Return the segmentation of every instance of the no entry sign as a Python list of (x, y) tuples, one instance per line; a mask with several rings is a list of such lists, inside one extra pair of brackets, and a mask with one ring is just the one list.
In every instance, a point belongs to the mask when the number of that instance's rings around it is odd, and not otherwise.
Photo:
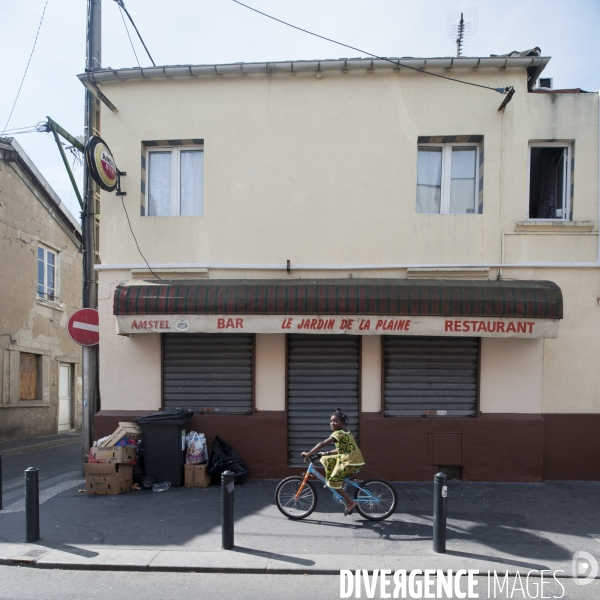
[(67, 327), (68, 332), (71, 338), (78, 344), (84, 346), (92, 346), (99, 343), (99, 317), (97, 309), (84, 308), (78, 310), (70, 316)]

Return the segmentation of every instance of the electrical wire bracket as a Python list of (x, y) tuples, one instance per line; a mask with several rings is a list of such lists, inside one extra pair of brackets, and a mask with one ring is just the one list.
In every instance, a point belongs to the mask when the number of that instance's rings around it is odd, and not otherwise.
[(70, 134), (51, 118), (47, 116), (47, 131), (52, 131), (55, 140), (59, 150), (73, 188), (80, 206), (83, 211), (83, 201), (71, 168), (67, 158), (62, 144), (59, 139), (59, 135), (68, 141), (74, 147), (82, 153), (84, 152), (84, 147), (82, 143)]
[[(503, 111), (511, 100), (513, 96), (515, 93), (515, 88), (512, 86), (507, 86), (501, 93), (506, 94), (506, 96), (498, 109), (498, 111)], [(500, 91), (503, 88), (499, 88)]]
[(128, 173), (117, 170), (117, 175), (116, 196), (125, 196), (127, 193), (121, 190), (121, 177), (128, 175), (126, 174)]

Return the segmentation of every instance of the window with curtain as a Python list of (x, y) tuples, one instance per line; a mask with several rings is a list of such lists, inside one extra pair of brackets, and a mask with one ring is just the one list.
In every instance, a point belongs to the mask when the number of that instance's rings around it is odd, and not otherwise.
[(147, 188), (146, 203), (148, 216), (201, 216), (203, 212), (203, 191), (204, 169), (203, 159), (204, 153), (201, 147), (182, 147), (158, 148), (147, 151)]
[(38, 297), (55, 303), (58, 300), (57, 295), (56, 283), (57, 267), (57, 253), (42, 246), (38, 246), (38, 280), (37, 293)]
[(440, 214), (472, 214), (477, 213), (478, 179), (478, 147), (473, 145), (447, 143), (441, 144), (420, 145), (418, 149), (417, 172), (417, 192), (416, 207), (417, 213)]

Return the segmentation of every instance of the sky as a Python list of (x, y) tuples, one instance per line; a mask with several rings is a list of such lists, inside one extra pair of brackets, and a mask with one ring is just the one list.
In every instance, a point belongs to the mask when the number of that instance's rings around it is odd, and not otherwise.
[[(543, 74), (554, 79), (554, 88), (578, 87), (592, 92), (600, 89), (599, 0), (357, 0), (243, 0), (255, 8), (309, 30), (381, 56), (453, 56), (452, 44), (447, 35), (447, 14), (476, 7), (478, 18), (477, 33), (469, 38), (466, 56), (484, 56), (540, 47), (543, 55), (553, 57)], [(338, 58), (361, 56), (356, 52), (281, 25), (228, 0), (124, 0), (157, 65), (192, 64)], [(34, 125), (50, 116), (76, 137), (84, 132), (84, 89), (75, 76), (84, 71), (87, 0), (49, 0), (31, 62), (7, 130)], [(0, 57), (0, 133), (6, 124), (28, 61), (46, 0), (0, 0), (0, 20), (3, 42)], [(28, 133), (15, 137), (74, 215), (79, 216), (79, 206), (51, 133)], [(102, 63), (104, 67), (123, 68), (138, 65), (115, 0), (102, 0)], [(139, 63), (145, 67), (151, 63), (130, 25), (130, 31)], [(74, 170), (81, 188), (82, 166)]]

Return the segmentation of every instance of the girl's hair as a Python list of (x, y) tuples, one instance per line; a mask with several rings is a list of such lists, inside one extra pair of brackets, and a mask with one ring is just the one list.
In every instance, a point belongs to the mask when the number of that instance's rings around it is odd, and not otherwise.
[(337, 408), (335, 412), (331, 415), (338, 417), (342, 422), (344, 426), (348, 426), (348, 417), (344, 414), (340, 408)]

